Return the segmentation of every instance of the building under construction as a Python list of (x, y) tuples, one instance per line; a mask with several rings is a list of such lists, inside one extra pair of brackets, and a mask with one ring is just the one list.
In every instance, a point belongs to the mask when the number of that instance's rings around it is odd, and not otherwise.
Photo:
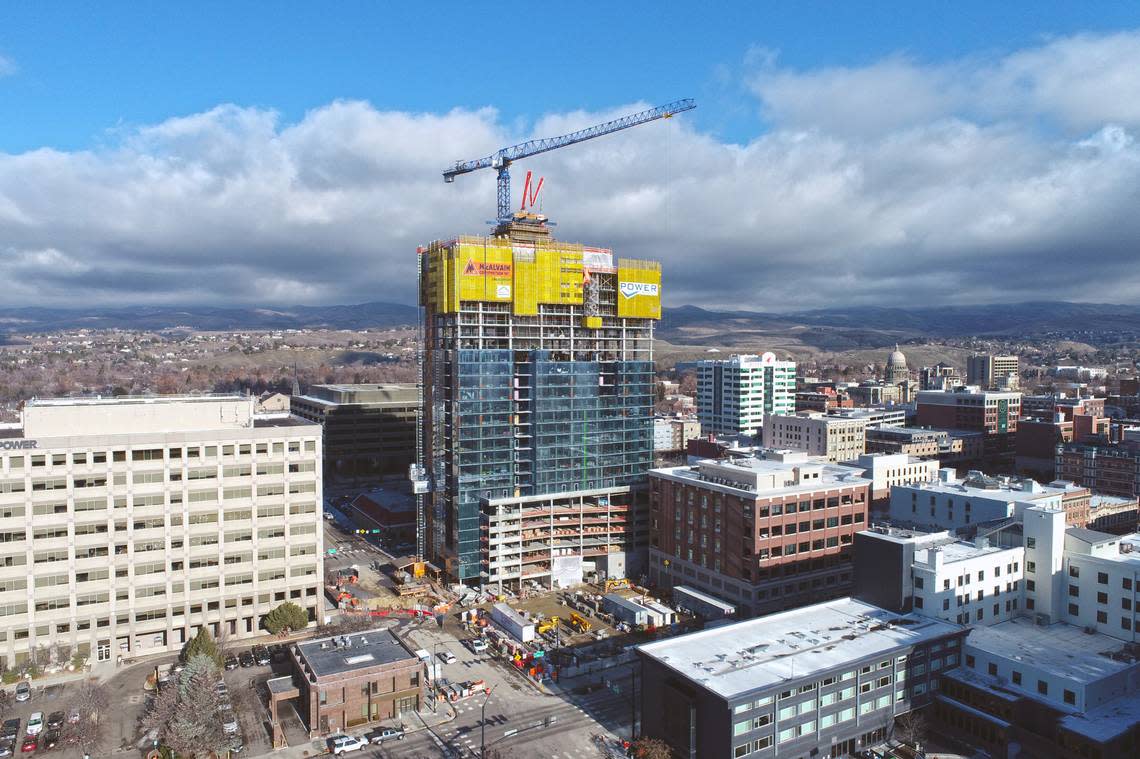
[[(542, 216), (519, 213), (486, 237), (459, 237), (420, 249), (420, 302), (424, 309), (423, 389), (424, 393), (423, 462), (432, 485), (426, 506), (427, 553), (443, 566), (449, 577), (469, 584), (538, 578), (548, 585), (557, 573), (562, 585), (573, 575), (623, 576), (638, 569), (648, 538), (641, 488), (652, 463), (653, 325), (660, 317), (660, 263), (616, 258), (610, 250), (555, 241)], [(542, 511), (546, 527), (519, 524), (518, 539), (502, 546), (491, 569), (490, 525), (498, 532), (535, 508)], [(606, 522), (605, 530), (595, 530), (599, 513)], [(506, 564), (504, 550), (518, 558)]]

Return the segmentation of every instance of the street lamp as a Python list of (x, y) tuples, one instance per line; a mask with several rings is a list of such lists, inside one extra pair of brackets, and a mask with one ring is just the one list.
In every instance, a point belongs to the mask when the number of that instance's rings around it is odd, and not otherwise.
[(485, 715), (485, 709), (493, 691), (497, 687), (496, 683), (487, 693), (481, 706), (481, 731), (480, 754), (480, 758), (484, 757), (485, 751), (485, 728), (486, 724)]

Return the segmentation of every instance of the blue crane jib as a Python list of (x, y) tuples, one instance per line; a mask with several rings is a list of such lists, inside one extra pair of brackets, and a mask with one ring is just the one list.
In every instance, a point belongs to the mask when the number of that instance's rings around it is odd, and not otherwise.
[(456, 176), (487, 168), (494, 168), (497, 172), (497, 220), (506, 221), (511, 218), (511, 200), (509, 167), (514, 161), (598, 137), (696, 108), (694, 99), (683, 99), (674, 102), (556, 137), (531, 140), (501, 149), (489, 156), (474, 160), (457, 162), (453, 168), (443, 172), (445, 182), (453, 182)]

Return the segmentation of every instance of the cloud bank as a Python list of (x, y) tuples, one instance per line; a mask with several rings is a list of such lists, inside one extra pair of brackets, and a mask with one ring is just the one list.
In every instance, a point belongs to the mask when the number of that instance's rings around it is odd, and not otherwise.
[[(1140, 303), (1140, 145), (1140, 32), (1059, 38), (1010, 54), (930, 64), (896, 55), (860, 67), (795, 70), (780, 66), (778, 54), (753, 55), (747, 85), (766, 121), (747, 144), (729, 144), (696, 130), (684, 115), (530, 159), (514, 168), (516, 204), (527, 168), (545, 176), (542, 209), (559, 223), (557, 236), (664, 261), (667, 302), (778, 311), (854, 303), (893, 306), (1045, 299)], [(479, 172), (445, 185), (439, 173), (456, 159), (474, 158), (521, 139), (570, 131), (646, 105), (634, 102), (608, 111), (548, 114), (522, 133), (491, 109), (421, 114), (385, 111), (367, 103), (337, 101), (286, 124), (272, 111), (230, 105), (110, 135), (108, 147), (76, 153), (47, 149), (0, 156), (0, 304), (53, 305), (142, 303), (267, 304), (414, 301), (416, 246), (435, 238), (481, 232), (494, 210), (494, 172)]]

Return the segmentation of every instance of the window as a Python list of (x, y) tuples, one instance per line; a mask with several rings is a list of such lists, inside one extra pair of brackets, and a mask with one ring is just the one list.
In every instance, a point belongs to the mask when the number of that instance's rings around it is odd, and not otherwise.
[(1079, 567), (1075, 565), (1070, 565), (1069, 570), (1069, 576), (1075, 578), (1079, 578)]
[(996, 676), (998, 672), (996, 663), (989, 663), (987, 667), (988, 674), (992, 676)]
[(1035, 562), (1031, 561), (1026, 561), (1026, 571), (1029, 573), (1035, 573)]
[(1022, 681), (1022, 676), (1020, 672), (1016, 670), (1012, 670), (1012, 682), (1016, 685), (1020, 685)]
[(1097, 617), (1097, 622), (1103, 624), (1107, 624), (1107, 613), (1103, 611), (1097, 611), (1096, 615)]
[(1068, 595), (1071, 597), (1079, 597), (1079, 587), (1075, 585), (1070, 584), (1068, 587)]
[(1048, 694), (1048, 686), (1047, 682), (1042, 680), (1038, 680), (1037, 685), (1037, 691), (1039, 694), (1046, 695)]
[(1107, 573), (1103, 572), (1098, 572), (1098, 578), (1097, 580), (1098, 584), (1107, 585), (1108, 583), (1108, 577)]
[(1063, 699), (1066, 704), (1075, 705), (1075, 692), (1065, 689), (1063, 692)]
[(1026, 548), (1034, 549), (1036, 546), (1035, 537), (1027, 537), (1026, 540)]
[(967, 667), (971, 668), (975, 668), (975, 656), (968, 654), (966, 656), (966, 663)]
[(1035, 591), (1035, 580), (1026, 580), (1026, 591)]
[(924, 589), (924, 581), (922, 577), (915, 577), (914, 582), (915, 588), (920, 589)]
[(1072, 616), (1079, 616), (1079, 606), (1076, 604), (1068, 604), (1068, 613)]
[(1107, 604), (1108, 600), (1107, 593), (1103, 592), (1097, 592), (1097, 604)]

